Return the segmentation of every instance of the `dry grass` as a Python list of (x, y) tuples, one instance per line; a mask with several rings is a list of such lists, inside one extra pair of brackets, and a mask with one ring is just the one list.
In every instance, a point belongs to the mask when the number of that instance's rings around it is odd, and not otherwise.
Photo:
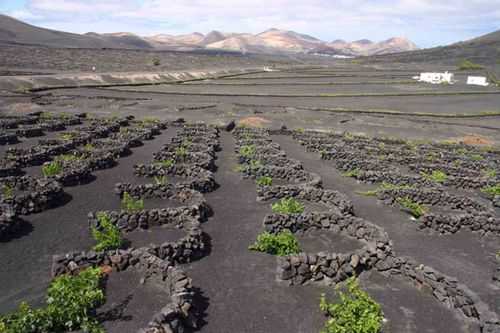
[(238, 123), (238, 125), (242, 126), (253, 127), (261, 128), (270, 123), (271, 121), (261, 117), (248, 117), (241, 119)]

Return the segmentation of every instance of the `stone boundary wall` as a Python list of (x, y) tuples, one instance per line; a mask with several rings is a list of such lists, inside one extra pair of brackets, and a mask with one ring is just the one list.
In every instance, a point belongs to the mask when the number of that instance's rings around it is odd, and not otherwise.
[(35, 91), (60, 88), (95, 87), (118, 86), (141, 85), (152, 85), (166, 83), (177, 83), (189, 81), (208, 79), (214, 79), (245, 74), (250, 74), (263, 72), (263, 69), (257, 68), (248, 68), (244, 69), (218, 70), (196, 71), (150, 73), (146, 72), (124, 73), (90, 73), (68, 74), (41, 75), (27, 76), (0, 77), (0, 89), (10, 91), (28, 90)]

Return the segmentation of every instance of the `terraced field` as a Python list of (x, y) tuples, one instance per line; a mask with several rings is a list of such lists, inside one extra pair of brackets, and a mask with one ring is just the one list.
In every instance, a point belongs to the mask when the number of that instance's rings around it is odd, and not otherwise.
[[(55, 281), (69, 276), (76, 278), (93, 266), (100, 269), (99, 289), (105, 297), (86, 309), (85, 318), (110, 332), (306, 332), (319, 332), (336, 317), (319, 304), (341, 302), (336, 287), (358, 280), (360, 290), (380, 307), (380, 332), (500, 332), (500, 149), (500, 90), (496, 87), (472, 87), (464, 85), (465, 72), (457, 76), (460, 82), (450, 86), (433, 86), (411, 81), (418, 70), (367, 68), (347, 64), (342, 67), (292, 69), (219, 79), (160, 85), (55, 89), (33, 93), (12, 93), (0, 99), (0, 187), (0, 310), (3, 322), (12, 325), (16, 317), (8, 317), (24, 300), (37, 310), (51, 307), (45, 300)], [(51, 329), (58, 332), (85, 331), (85, 326), (76, 323)], [(286, 242), (286, 249), (269, 246), (270, 242)]]

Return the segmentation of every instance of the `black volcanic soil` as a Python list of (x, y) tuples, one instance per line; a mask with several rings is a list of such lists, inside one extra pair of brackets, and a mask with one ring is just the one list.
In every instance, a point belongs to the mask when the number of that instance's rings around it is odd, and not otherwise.
[(89, 184), (64, 188), (70, 197), (69, 202), (58, 208), (22, 218), (27, 222), (27, 235), (0, 244), (1, 261), (0, 274), (0, 313), (12, 310), (23, 300), (36, 303), (40, 303), (44, 298), (46, 288), (50, 280), (50, 272), (52, 255), (88, 249), (94, 244), (88, 228), (87, 215), (90, 211), (118, 209), (119, 205), (119, 200), (113, 192), (114, 187), (117, 182), (134, 182), (133, 165), (139, 163), (150, 160), (153, 152), (155, 152), (176, 133), (173, 128), (151, 141), (145, 141), (145, 146), (134, 149), (132, 155), (119, 159), (117, 167), (95, 172), (97, 179)]
[[(204, 226), (204, 230), (211, 236), (212, 251), (208, 257), (189, 265), (188, 272), (196, 285), (202, 289), (209, 302), (205, 319), (206, 323), (199, 331), (208, 333), (231, 332), (280, 333), (291, 332), (307, 333), (320, 331), (324, 323), (324, 318), (318, 308), (320, 293), (326, 293), (330, 299), (335, 299), (333, 287), (309, 286), (289, 286), (275, 282), (276, 259), (269, 255), (250, 251), (246, 248), (255, 241), (256, 237), (263, 229), (262, 221), (266, 213), (270, 212), (269, 205), (256, 202), (255, 186), (252, 180), (242, 180), (239, 174), (233, 171), (236, 164), (233, 152), (234, 142), (230, 135), (224, 134), (221, 141), (223, 149), (217, 163), (220, 167), (216, 175), (217, 180), (221, 187), (216, 191), (207, 195), (207, 201), (214, 207), (214, 216)], [(383, 278), (376, 274), (368, 274), (362, 277), (362, 283), (371, 286), (375, 299), (383, 304), (388, 322), (383, 332), (468, 332), (466, 326), (449, 310), (439, 304), (429, 295), (400, 280)], [(326, 240), (318, 239), (323, 244), (311, 244), (314, 240), (300, 237), (306, 250), (315, 250), (325, 245), (332, 249), (345, 251), (356, 247), (356, 241), (326, 236)]]
[(420, 231), (408, 215), (398, 209), (383, 205), (372, 198), (357, 194), (356, 192), (365, 190), (351, 178), (344, 177), (327, 161), (321, 160), (319, 156), (312, 153), (308, 153), (290, 138), (278, 136), (274, 139), (285, 149), (290, 157), (301, 160), (306, 169), (321, 175), (325, 187), (337, 190), (347, 195), (354, 205), (356, 214), (384, 228), (393, 241), (396, 253), (401, 256), (410, 256), (425, 265), (433, 267), (450, 276), (456, 277), (480, 296), (482, 300), (488, 303), (491, 309), (500, 309), (500, 299), (496, 296), (498, 292), (491, 282), (491, 274), (495, 269), (497, 265), (493, 255), (498, 249), (498, 240), (495, 236), (482, 238), (465, 230), (445, 237)]
[[(352, 65), (328, 70), (279, 74), (273, 71), (251, 79), (217, 80), (217, 83), (305, 83), (293, 86), (265, 85), (210, 85), (210, 81), (173, 87), (182, 94), (164, 95), (150, 91), (167, 91), (171, 86), (124, 87), (120, 89), (61, 89), (20, 96), (0, 97), (0, 112), (19, 115), (30, 111), (85, 112), (100, 116), (129, 115), (173, 120), (178, 118), (223, 125), (229, 121), (252, 117), (262, 118), (263, 124), (275, 128), (285, 125), (291, 128), (312, 128), (330, 131), (346, 131), (381, 136), (441, 140), (476, 134), (500, 144), (500, 116), (483, 116), (483, 111), (499, 111), (500, 95), (401, 96), (389, 97), (274, 97), (198, 96), (191, 92), (301, 93), (393, 91), (413, 92), (428, 91), (482, 90), (458, 85), (450, 87), (394, 83), (419, 69), (385, 70), (386, 77), (371, 77), (385, 72), (379, 68), (365, 69)], [(334, 299), (334, 288), (315, 285), (290, 287), (276, 281), (276, 257), (247, 250), (263, 229), (263, 217), (271, 211), (269, 203), (257, 203), (254, 180), (244, 180), (234, 171), (236, 164), (233, 137), (224, 131), (221, 137), (222, 152), (218, 153), (216, 180), (221, 187), (205, 196), (215, 213), (202, 227), (210, 242), (211, 253), (196, 262), (182, 266), (205, 298), (206, 314), (200, 332), (211, 333), (241, 332), (266, 333), (319, 332), (325, 320), (318, 307), (321, 292)], [(90, 248), (93, 244), (87, 226), (87, 212), (119, 208), (120, 201), (113, 191), (116, 182), (145, 183), (153, 180), (133, 177), (133, 164), (150, 161), (153, 153), (177, 133), (172, 127), (163, 134), (133, 150), (131, 155), (120, 159), (114, 168), (95, 172), (97, 178), (89, 184), (64, 188), (70, 197), (60, 207), (27, 217), (23, 235), (0, 244), (0, 313), (11, 311), (23, 300), (37, 305), (43, 300), (50, 277), (51, 255)], [(398, 209), (389, 207), (355, 193), (367, 187), (340, 175), (329, 162), (307, 152), (289, 137), (273, 136), (291, 158), (299, 159), (307, 170), (322, 176), (324, 187), (345, 193), (353, 202), (357, 215), (383, 227), (393, 241), (397, 255), (406, 255), (458, 279), (465, 284), (495, 311), (500, 308), (498, 290), (491, 282), (492, 273), (498, 265), (494, 256), (498, 248), (498, 238), (482, 237), (467, 231), (444, 237), (418, 231), (414, 222)], [(396, 277), (387, 278), (375, 272), (360, 275), (361, 284), (382, 306), (387, 322), (384, 327), (384, 333), (415, 332), (478, 332), (428, 293)], [(82, 51), (41, 49), (39, 60), (29, 56), (30, 48), (21, 50), (18, 59), (0, 57), (4, 65), (54, 71), (87, 70), (89, 57), (102, 63), (102, 70), (138, 70), (157, 70), (147, 64), (150, 54), (104, 50)], [(147, 322), (165, 300), (153, 284), (140, 285), (140, 276), (130, 273), (111, 275), (106, 308), (128, 302), (122, 319), (104, 323), (110, 332), (133, 332)], [(318, 251), (332, 249), (336, 252), (348, 251), (363, 245), (350, 239), (326, 233), (313, 233), (298, 236), (305, 251)], [(176, 240), (185, 235), (183, 229), (153, 228), (126, 235), (133, 247)], [(208, 55), (199, 56), (194, 65), (189, 61), (196, 59), (164, 54), (161, 70), (220, 64)], [(401, 111), (407, 115), (348, 113), (318, 111), (311, 108), (340, 108), (354, 110), (362, 108)], [(152, 199), (145, 201), (146, 207), (172, 207), (175, 203)], [(227, 68), (254, 61), (252, 57), (227, 60)], [(307, 83), (344, 82), (355, 81), (364, 84), (322, 86)], [(481, 116), (476, 118), (439, 117), (457, 113), (470, 113)], [(37, 137), (13, 146), (28, 146), (37, 142)], [(391, 84), (365, 85), (372, 80), (384, 80)], [(415, 112), (434, 113), (435, 117), (408, 115)], [(356, 76), (338, 77), (342, 69)], [(319, 78), (293, 78), (312, 74)], [(34, 174), (39, 174), (39, 167), (28, 169)], [(70, 55), (76, 55), (73, 64), (68, 61)], [(0, 146), (0, 153), (4, 153), (7, 146)], [(279, 79), (262, 79), (279, 75)]]

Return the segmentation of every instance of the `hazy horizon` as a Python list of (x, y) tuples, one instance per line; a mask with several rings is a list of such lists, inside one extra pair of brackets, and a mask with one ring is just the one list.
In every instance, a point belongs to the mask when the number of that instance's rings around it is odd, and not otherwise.
[(249, 2), (245, 1), (185, 0), (171, 4), (158, 0), (87, 0), (8, 0), (0, 3), (0, 13), (15, 17), (28, 23), (46, 28), (78, 33), (95, 32), (99, 33), (122, 32), (129, 32), (144, 36), (159, 34), (183, 34), (195, 32), (206, 33), (212, 31), (258, 33), (273, 28), (296, 31), (327, 41), (339, 39), (350, 41), (365, 39), (379, 41), (398, 36), (405, 37), (416, 43), (420, 47), (429, 47), (448, 44), (476, 37), (499, 29), (500, 15), (500, 0), (488, 1), (442, 1), (438, 4), (425, 0), (374, 1), (370, 0), (336, 1), (317, 0), (304, 2), (279, 0), (271, 2), (259, 0)]

